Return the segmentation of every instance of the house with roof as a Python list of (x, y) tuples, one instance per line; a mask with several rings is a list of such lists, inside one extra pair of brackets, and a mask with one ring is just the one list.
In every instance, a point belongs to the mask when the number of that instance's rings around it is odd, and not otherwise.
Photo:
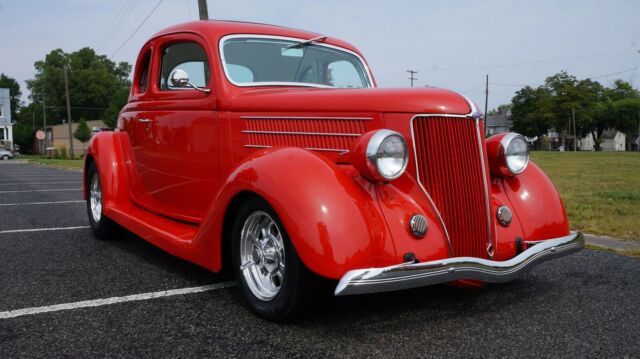
[(485, 125), (486, 135), (489, 136), (505, 132), (509, 132), (513, 123), (509, 119), (509, 112), (503, 112), (493, 115), (488, 115)]
[[(625, 151), (626, 147), (626, 136), (625, 134), (614, 129), (609, 129), (604, 131), (601, 137), (602, 143), (601, 142), (602, 151), (612, 152), (615, 151)], [(585, 151), (595, 151), (595, 145), (592, 134), (588, 134), (587, 136), (583, 138), (578, 141), (578, 149)]]
[(13, 125), (11, 115), (10, 90), (6, 88), (0, 88), (0, 147), (5, 148), (11, 150), (13, 149)]

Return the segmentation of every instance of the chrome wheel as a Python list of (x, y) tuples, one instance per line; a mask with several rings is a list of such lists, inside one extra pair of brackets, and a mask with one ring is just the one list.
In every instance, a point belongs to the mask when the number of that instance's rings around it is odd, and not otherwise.
[(285, 274), (285, 252), (282, 234), (276, 222), (266, 213), (262, 211), (255, 211), (248, 216), (243, 225), (240, 237), (240, 271), (249, 289), (254, 296), (263, 301), (270, 301), (278, 294), (282, 286)]
[(98, 223), (100, 221), (102, 213), (102, 197), (101, 186), (99, 176), (96, 172), (91, 180), (89, 198), (90, 209), (94, 222)]

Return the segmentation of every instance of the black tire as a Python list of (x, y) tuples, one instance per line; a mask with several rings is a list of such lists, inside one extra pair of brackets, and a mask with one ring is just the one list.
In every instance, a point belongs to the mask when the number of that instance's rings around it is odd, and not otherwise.
[(122, 237), (126, 232), (122, 227), (112, 220), (104, 215), (101, 209), (101, 212), (97, 219), (95, 217), (92, 211), (91, 200), (91, 188), (94, 177), (96, 178), (100, 187), (101, 187), (99, 174), (96, 166), (93, 161), (90, 165), (87, 175), (86, 182), (89, 193), (86, 203), (87, 214), (91, 228), (96, 238), (102, 240), (108, 240)]
[(2, 158), (2, 160), (9, 160), (9, 159), (8, 155), (3, 155)]
[[(312, 285), (315, 275), (309, 271), (300, 259), (286, 232), (285, 228), (274, 210), (265, 200), (256, 197), (248, 200), (240, 207), (234, 222), (232, 233), (232, 265), (236, 280), (244, 298), (252, 311), (263, 318), (274, 321), (285, 321), (293, 318), (305, 309), (305, 305), (309, 303), (312, 296)], [(265, 212), (277, 224), (284, 245), (285, 261), (284, 277), (276, 296), (269, 300), (263, 300), (254, 295), (241, 269), (241, 235), (242, 229), (249, 217), (255, 212)]]

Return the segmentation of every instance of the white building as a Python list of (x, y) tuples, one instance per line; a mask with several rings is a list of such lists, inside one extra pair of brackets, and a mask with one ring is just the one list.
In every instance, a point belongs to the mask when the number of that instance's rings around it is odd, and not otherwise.
[[(603, 151), (607, 151), (611, 152), (616, 151), (625, 151), (626, 141), (626, 135), (618, 131), (612, 129), (610, 130), (605, 130), (602, 135), (602, 140), (601, 146)], [(579, 143), (578, 143), (580, 150), (589, 151), (595, 151), (595, 146), (592, 134), (590, 134), (585, 137), (579, 140)]]
[(9, 149), (13, 149), (13, 125), (11, 115), (10, 93), (9, 89), (4, 88), (0, 88), (0, 147)]

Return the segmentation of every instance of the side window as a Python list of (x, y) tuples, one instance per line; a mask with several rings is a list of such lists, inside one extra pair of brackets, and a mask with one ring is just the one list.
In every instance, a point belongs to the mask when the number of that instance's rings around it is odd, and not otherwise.
[(186, 88), (172, 86), (170, 80), (170, 76), (173, 71), (180, 68), (188, 74), (189, 80), (194, 86), (201, 87), (208, 87), (210, 77), (209, 62), (205, 51), (200, 45), (194, 42), (181, 42), (169, 45), (163, 50), (160, 78), (160, 86), (161, 90), (181, 90)]
[(141, 62), (142, 70), (141, 68), (138, 84), (138, 93), (142, 93), (146, 92), (148, 85), (149, 74), (151, 55), (151, 51), (148, 51), (144, 56)]
[(350, 62), (345, 60), (341, 60), (332, 63), (328, 65), (329, 77), (329, 81), (332, 86), (342, 88), (357, 88), (362, 87), (363, 81), (361, 78), (359, 73), (354, 65)]

